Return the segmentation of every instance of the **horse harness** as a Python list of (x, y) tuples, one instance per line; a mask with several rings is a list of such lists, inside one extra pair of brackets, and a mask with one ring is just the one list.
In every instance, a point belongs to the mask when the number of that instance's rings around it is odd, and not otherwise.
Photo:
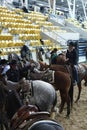
[(31, 79), (28, 84), (29, 84), (29, 87), (27, 92), (23, 92), (24, 94), (24, 103), (28, 103), (31, 96), (32, 98), (34, 95), (33, 85), (33, 81)]

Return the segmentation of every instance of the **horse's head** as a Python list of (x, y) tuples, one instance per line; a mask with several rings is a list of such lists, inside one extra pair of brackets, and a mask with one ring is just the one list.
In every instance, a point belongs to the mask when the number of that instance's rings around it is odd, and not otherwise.
[(62, 53), (58, 55), (56, 60), (56, 64), (63, 65), (66, 63), (66, 58), (65, 54)]

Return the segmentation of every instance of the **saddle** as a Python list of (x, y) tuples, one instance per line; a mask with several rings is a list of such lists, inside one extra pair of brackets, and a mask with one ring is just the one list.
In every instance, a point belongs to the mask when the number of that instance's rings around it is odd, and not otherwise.
[(48, 119), (50, 117), (50, 113), (48, 112), (39, 112), (38, 108), (34, 105), (25, 105), (21, 107), (14, 115), (11, 120), (11, 130), (27, 130), (29, 127), (30, 126), (35, 122), (42, 119)]
[(32, 80), (42, 80), (46, 82), (50, 82), (49, 83), (53, 81), (54, 78), (53, 75), (54, 72), (52, 70), (48, 70), (50, 71), (47, 71), (43, 73), (35, 73), (31, 72), (30, 76)]

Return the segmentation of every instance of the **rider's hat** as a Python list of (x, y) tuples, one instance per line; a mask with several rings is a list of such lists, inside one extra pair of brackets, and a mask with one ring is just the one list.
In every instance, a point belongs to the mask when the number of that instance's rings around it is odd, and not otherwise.
[(67, 42), (67, 46), (74, 46), (74, 44), (73, 40), (68, 40)]

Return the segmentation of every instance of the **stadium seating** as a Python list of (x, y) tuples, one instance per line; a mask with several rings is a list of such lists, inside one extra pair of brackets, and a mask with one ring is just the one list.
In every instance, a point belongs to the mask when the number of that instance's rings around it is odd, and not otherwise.
[[(36, 12), (32, 11), (28, 13), (24, 13), (22, 9), (17, 9), (9, 10), (8, 8), (0, 6), (0, 44), (1, 56), (7, 55), (10, 52), (14, 52), (19, 53), (22, 46), (27, 42), (29, 42), (29, 46), (31, 47), (42, 46), (40, 40), (41, 38), (42, 40), (41, 34), (42, 26), (47, 27), (52, 30), (60, 30), (60, 28), (56, 26), (52, 26), (54, 25), (50, 22), (48, 22), (48, 16), (46, 16), (40, 13), (41, 12)], [(54, 46), (54, 43), (49, 39), (47, 40), (43, 39), (44, 43), (44, 47), (49, 47), (51, 50)], [(32, 51), (36, 50), (32, 48), (31, 48)], [(7, 32), (3, 33), (5, 29), (6, 31)], [(58, 45), (57, 48), (60, 48)]]

